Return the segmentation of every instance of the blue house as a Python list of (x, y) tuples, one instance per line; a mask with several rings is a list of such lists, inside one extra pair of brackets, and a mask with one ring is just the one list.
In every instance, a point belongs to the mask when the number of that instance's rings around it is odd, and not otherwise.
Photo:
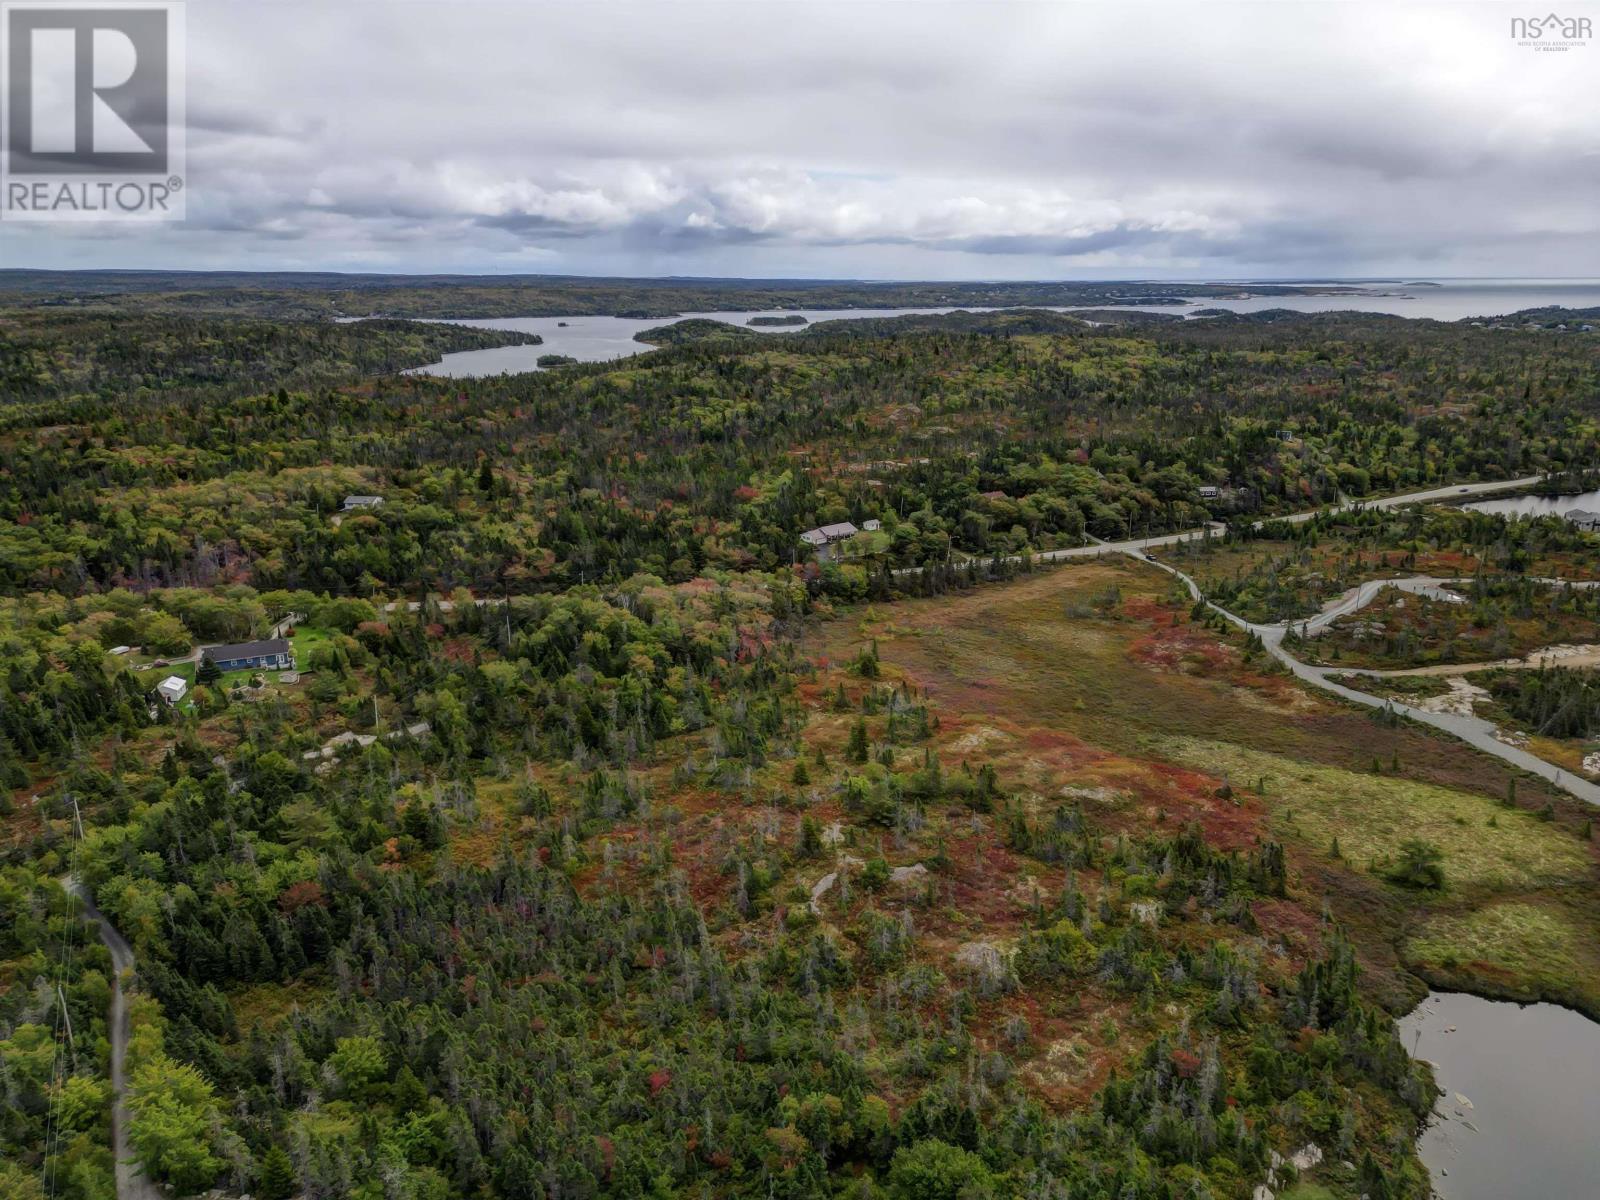
[(203, 648), (203, 656), (211, 661), (223, 672), (250, 669), (294, 669), (295, 665), (292, 648), (287, 639), (276, 638), (266, 640), (228, 645), (220, 645)]

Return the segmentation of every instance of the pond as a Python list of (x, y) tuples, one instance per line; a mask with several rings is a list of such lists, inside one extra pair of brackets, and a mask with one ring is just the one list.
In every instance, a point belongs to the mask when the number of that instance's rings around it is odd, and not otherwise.
[(1416, 1057), (1434, 1063), (1437, 1082), (1444, 1091), (1418, 1147), (1442, 1200), (1507, 1200), (1516, 1196), (1550, 1200), (1595, 1200), (1600, 1188), (1600, 1025), (1570, 1010), (1549, 1004), (1518, 1005), (1456, 993), (1433, 993), (1399, 1023), (1404, 1046)]
[(1591, 491), (1586, 493), (1558, 496), (1527, 495), (1469, 503), (1462, 507), (1475, 511), (1496, 514), (1509, 517), (1518, 516), (1560, 515), (1574, 509), (1581, 509), (1593, 512), (1600, 511), (1600, 491)]

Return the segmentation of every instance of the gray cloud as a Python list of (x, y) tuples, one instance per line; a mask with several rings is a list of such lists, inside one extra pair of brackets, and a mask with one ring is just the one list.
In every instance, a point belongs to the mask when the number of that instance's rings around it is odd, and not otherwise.
[(152, 230), (0, 225), (0, 264), (39, 266), (140, 266), (981, 277), (1435, 273), (1600, 274), (1600, 122), (1600, 42), (1565, 55), (1529, 53), (1508, 38), (1510, 7), (1334, 4), (654, 3), (206, 3), (189, 5), (190, 219)]

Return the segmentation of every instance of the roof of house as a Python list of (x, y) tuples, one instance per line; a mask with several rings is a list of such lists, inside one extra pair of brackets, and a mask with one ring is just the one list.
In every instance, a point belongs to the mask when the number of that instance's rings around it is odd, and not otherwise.
[(343, 503), (345, 507), (360, 506), (369, 506), (383, 503), (383, 497), (374, 495), (357, 495), (353, 494), (345, 497)]
[(204, 655), (214, 661), (271, 656), (290, 653), (290, 644), (286, 639), (276, 638), (237, 644), (209, 646), (203, 648)]
[(180, 696), (187, 690), (187, 681), (179, 676), (169, 676), (157, 685), (157, 689), (162, 692)]
[(852, 536), (859, 532), (856, 526), (850, 522), (841, 522), (827, 525), (806, 531), (800, 535), (802, 540), (814, 545), (822, 544)]

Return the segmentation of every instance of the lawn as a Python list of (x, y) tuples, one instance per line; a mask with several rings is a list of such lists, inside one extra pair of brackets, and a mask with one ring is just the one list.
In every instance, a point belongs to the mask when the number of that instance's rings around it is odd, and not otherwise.
[(330, 641), (333, 635), (328, 629), (302, 624), (294, 627), (294, 634), (290, 640), (299, 669), (304, 670), (308, 668), (309, 653), (315, 648)]
[(892, 544), (893, 539), (888, 532), (880, 529), (873, 531), (862, 531), (851, 537), (841, 545), (841, 556), (848, 558), (857, 558), (885, 552)]

